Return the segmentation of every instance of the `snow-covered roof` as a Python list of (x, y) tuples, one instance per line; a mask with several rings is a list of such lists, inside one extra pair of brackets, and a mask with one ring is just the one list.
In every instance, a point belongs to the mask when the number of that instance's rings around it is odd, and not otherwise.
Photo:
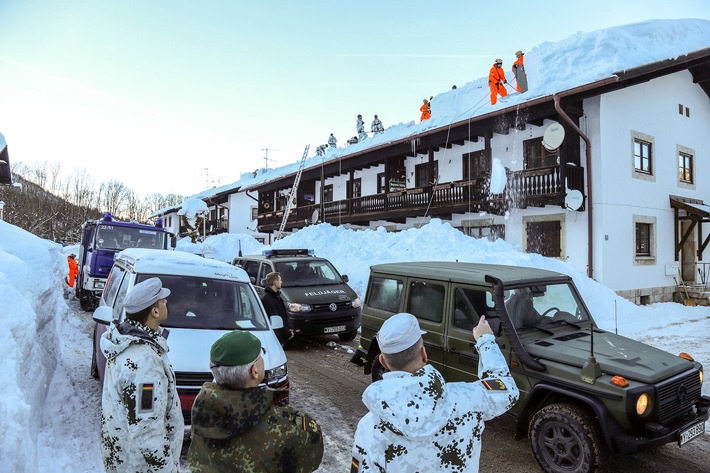
[[(391, 126), (382, 133), (355, 144), (340, 148), (328, 148), (325, 156), (309, 156), (304, 163), (305, 169), (372, 148), (385, 145), (461, 121), (520, 106), (529, 102), (614, 77), (616, 73), (685, 55), (697, 51), (710, 48), (710, 21), (697, 19), (652, 20), (604, 29), (587, 33), (578, 33), (558, 42), (545, 42), (525, 53), (525, 68), (528, 78), (529, 91), (524, 94), (512, 94), (495, 106), (489, 103), (488, 77), (482, 77), (457, 88), (440, 93), (431, 100), (432, 118), (418, 124), (412, 121)], [(254, 173), (246, 173), (236, 182), (197, 193), (193, 197), (204, 199), (221, 194), (254, 188), (262, 184), (297, 172), (300, 161), (273, 169), (261, 169)], [(155, 212), (154, 217), (179, 207), (174, 206)], [(504, 66), (509, 79), (513, 79), (508, 67)]]

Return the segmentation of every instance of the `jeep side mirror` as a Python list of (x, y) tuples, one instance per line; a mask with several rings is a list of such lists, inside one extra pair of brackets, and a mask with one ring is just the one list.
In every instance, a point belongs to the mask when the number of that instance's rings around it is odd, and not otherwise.
[(348, 283), (349, 281), (349, 277), (347, 275), (343, 275), (341, 276), (344, 283)]

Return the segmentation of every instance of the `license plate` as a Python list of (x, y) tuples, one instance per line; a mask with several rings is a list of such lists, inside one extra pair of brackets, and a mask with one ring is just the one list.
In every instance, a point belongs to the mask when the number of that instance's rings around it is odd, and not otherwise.
[(701, 435), (705, 432), (705, 422), (700, 422), (680, 432), (678, 442), (680, 447), (686, 443)]
[(327, 327), (324, 329), (324, 333), (335, 333), (342, 332), (346, 330), (346, 326), (342, 325), (340, 326), (331, 327)]

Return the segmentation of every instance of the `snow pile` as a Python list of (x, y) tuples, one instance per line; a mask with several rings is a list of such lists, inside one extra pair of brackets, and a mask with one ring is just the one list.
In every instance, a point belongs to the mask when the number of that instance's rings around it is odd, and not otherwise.
[(60, 318), (55, 316), (68, 311), (63, 299), (62, 280), (66, 273), (67, 262), (59, 252), (60, 245), (39, 238), (5, 222), (0, 221), (0, 300), (3, 308), (0, 312), (0, 345), (2, 352), (0, 359), (0, 373), (3, 379), (0, 385), (0, 455), (4, 471), (37, 471), (36, 445), (47, 388), (50, 382), (59, 357), (59, 336)]

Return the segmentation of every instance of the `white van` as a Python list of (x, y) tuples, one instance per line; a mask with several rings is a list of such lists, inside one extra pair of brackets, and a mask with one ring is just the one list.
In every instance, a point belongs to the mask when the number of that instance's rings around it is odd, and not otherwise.
[(113, 320), (124, 321), (123, 302), (128, 289), (149, 278), (158, 277), (171, 294), (168, 298), (168, 319), (160, 325), (170, 331), (167, 340), (170, 349), (168, 355), (176, 375), (177, 387), (186, 424), (190, 423), (190, 413), (193, 402), (203, 383), (213, 379), (209, 367), (210, 346), (224, 334), (235, 329), (248, 330), (260, 339), (264, 350), (265, 378), (262, 384), (283, 391), (275, 400), (280, 404), (288, 404), (289, 383), (286, 356), (273, 331), (283, 327), (283, 320), (278, 315), (267, 318), (260, 300), (245, 271), (226, 263), (201, 257), (187, 252), (132, 248), (117, 254), (97, 309), (94, 313), (95, 327), (91, 374), (102, 382), (106, 361), (100, 349), (100, 338)]

